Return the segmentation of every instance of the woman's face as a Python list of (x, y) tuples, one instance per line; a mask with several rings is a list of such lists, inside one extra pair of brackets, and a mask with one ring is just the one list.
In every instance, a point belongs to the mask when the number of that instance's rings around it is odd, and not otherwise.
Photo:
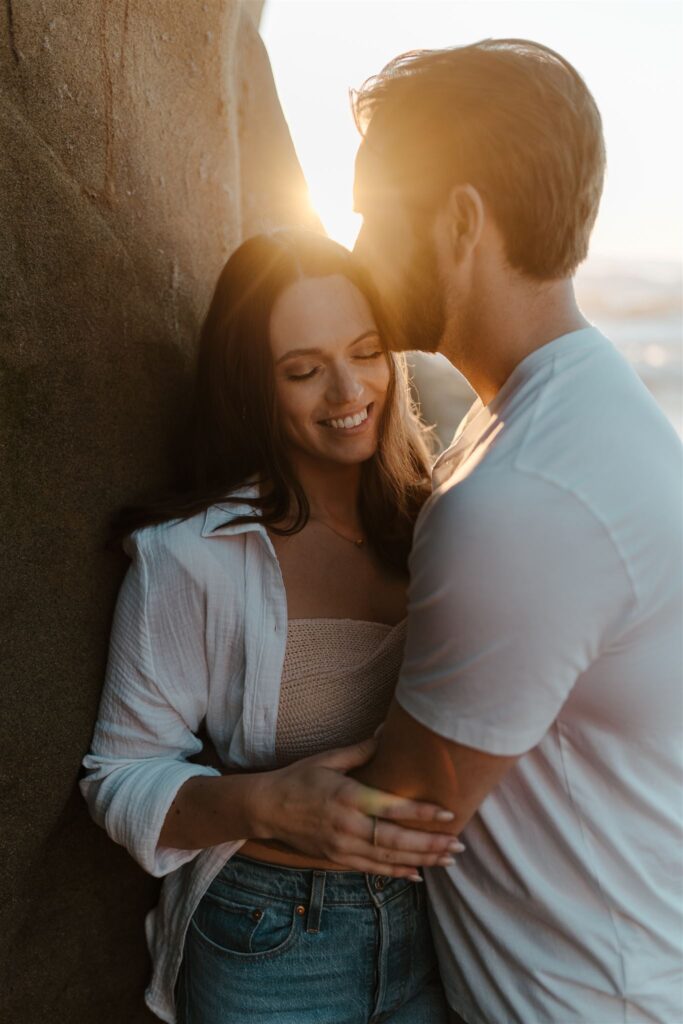
[(286, 436), (293, 447), (313, 457), (346, 464), (361, 463), (374, 455), (378, 440), (378, 427), (385, 402), (390, 378), (389, 368), (368, 302), (359, 289), (341, 274), (325, 277), (303, 278), (290, 285), (277, 299), (271, 315), (270, 330), (279, 413)]

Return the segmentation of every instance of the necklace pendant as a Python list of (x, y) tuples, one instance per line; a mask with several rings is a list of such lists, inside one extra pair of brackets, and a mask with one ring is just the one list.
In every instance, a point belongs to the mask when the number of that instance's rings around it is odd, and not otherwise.
[(325, 520), (317, 516), (311, 514), (308, 518), (319, 523), (327, 529), (334, 533), (335, 535), (359, 548), (363, 546), (365, 542), (365, 538), (363, 537), (358, 538), (350, 537), (345, 533), (342, 532)]

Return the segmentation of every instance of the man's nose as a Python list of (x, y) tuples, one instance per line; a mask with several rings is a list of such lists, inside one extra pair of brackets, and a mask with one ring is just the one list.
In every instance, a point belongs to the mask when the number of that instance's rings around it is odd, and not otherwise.
[(353, 368), (347, 364), (340, 364), (335, 366), (329, 378), (328, 401), (338, 405), (356, 401), (362, 393), (363, 385)]

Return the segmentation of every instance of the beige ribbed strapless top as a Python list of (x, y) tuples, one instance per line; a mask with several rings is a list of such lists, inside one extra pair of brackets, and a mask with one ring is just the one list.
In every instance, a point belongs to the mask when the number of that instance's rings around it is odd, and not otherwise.
[(279, 700), (276, 733), (276, 759), (280, 765), (335, 747), (355, 743), (370, 736), (384, 719), (395, 688), (404, 650), (407, 619), (394, 626), (361, 620), (321, 618), (290, 620)]

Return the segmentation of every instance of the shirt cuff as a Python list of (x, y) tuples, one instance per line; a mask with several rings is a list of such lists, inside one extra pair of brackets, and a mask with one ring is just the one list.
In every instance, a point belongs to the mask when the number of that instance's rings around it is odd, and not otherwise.
[(197, 776), (220, 777), (221, 773), (213, 768), (172, 758), (151, 758), (140, 760), (124, 761), (87, 755), (84, 765), (90, 772), (80, 783), (81, 790), (90, 808), (93, 818), (104, 827), (114, 841), (124, 846), (145, 871), (156, 877), (162, 877), (198, 856), (201, 850), (182, 850), (159, 846), (159, 836), (169, 809), (180, 787), (190, 779)]

